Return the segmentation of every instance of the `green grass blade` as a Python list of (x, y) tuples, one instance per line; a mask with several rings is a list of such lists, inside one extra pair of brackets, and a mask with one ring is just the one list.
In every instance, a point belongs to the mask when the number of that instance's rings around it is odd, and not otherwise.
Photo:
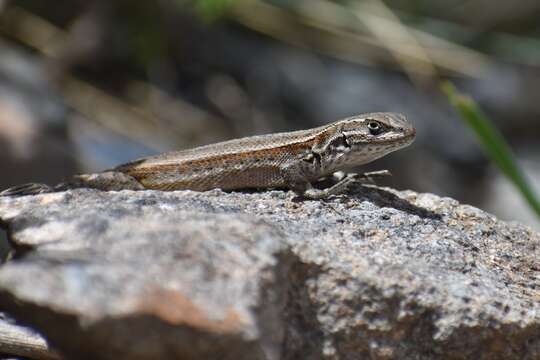
[(442, 82), (441, 88), (447, 96), (452, 104), (458, 111), (464, 121), (474, 132), (488, 156), (511, 181), (518, 189), (529, 205), (540, 219), (540, 201), (521, 170), (518, 165), (509, 146), (500, 132), (496, 129), (491, 120), (486, 117), (476, 103), (469, 97), (458, 92), (451, 82)]

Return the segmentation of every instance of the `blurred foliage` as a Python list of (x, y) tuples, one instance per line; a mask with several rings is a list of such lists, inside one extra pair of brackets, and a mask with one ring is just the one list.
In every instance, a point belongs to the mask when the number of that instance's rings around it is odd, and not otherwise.
[[(233, 4), (235, 0), (195, 0), (195, 8), (198, 14), (202, 20), (208, 23), (213, 21), (219, 18), (223, 17)], [(183, 7), (185, 5), (184, 1), (179, 1)]]
[(489, 158), (490, 158), (515, 186), (520, 192), (531, 208), (537, 215), (540, 220), (540, 200), (535, 193), (516, 161), (510, 148), (504, 138), (496, 128), (493, 123), (481, 110), (472, 98), (458, 92), (450, 82), (443, 82), (442, 89), (449, 99), (452, 104), (458, 111), (462, 119), (474, 132)]

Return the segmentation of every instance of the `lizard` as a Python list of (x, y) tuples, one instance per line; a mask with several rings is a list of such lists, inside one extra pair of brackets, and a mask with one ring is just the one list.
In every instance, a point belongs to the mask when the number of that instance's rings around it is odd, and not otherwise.
[[(0, 196), (17, 196), (62, 191), (67, 189), (85, 187), (109, 191), (150, 189), (167, 191), (188, 189), (198, 191), (204, 191), (216, 188), (224, 190), (286, 188), (307, 199), (321, 199), (344, 192), (351, 184), (359, 180), (358, 174), (348, 173), (332, 185), (322, 189), (314, 187), (313, 183), (338, 171), (370, 162), (411, 144), (415, 138), (416, 130), (402, 114), (381, 112), (357, 115), (312, 129), (253, 136), (138, 159), (99, 173), (76, 175), (67, 181), (55, 186), (33, 183), (16, 186), (0, 192)], [(383, 171), (374, 174), (387, 173)]]

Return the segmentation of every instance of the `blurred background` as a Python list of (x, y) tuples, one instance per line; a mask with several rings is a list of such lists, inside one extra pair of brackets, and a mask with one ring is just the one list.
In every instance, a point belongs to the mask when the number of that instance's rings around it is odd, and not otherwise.
[(537, 190), (540, 186), (540, 1), (536, 0), (506, 1), (482, 0), (305, 1), (261, 0), (92, 0), (20, 1), (0, 0), (0, 189), (24, 182), (56, 183), (74, 173), (98, 171), (135, 158), (174, 149), (181, 149), (242, 136), (312, 127), (355, 114), (376, 111), (403, 112), (417, 128), (417, 141), (411, 146), (372, 164), (364, 170), (390, 169), (395, 176), (379, 184), (455, 198), (491, 212), (504, 219), (521, 221), (540, 230), (539, 223), (517, 192), (484, 155), (474, 135), (440, 91), (440, 80), (449, 78), (461, 90), (473, 96), (512, 146), (518, 161)]

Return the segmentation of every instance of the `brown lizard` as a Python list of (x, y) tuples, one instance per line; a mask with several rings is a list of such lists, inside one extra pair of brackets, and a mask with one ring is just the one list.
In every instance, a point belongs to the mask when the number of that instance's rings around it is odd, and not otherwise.
[(202, 191), (217, 188), (228, 190), (255, 188), (288, 188), (307, 199), (320, 199), (343, 192), (349, 185), (361, 178), (355, 174), (348, 174), (333, 185), (325, 189), (314, 188), (312, 184), (318, 180), (342, 169), (365, 164), (410, 144), (414, 140), (416, 131), (403, 115), (392, 113), (370, 113), (351, 117), (312, 129), (247, 137), (189, 149), (139, 159), (100, 173), (77, 175), (68, 181), (52, 187), (47, 185), (34, 183), (17, 186), (1, 192), (0, 196), (13, 196), (43, 193), (81, 187), (86, 187), (104, 190), (135, 190), (152, 189), (168, 191), (187, 189)]

